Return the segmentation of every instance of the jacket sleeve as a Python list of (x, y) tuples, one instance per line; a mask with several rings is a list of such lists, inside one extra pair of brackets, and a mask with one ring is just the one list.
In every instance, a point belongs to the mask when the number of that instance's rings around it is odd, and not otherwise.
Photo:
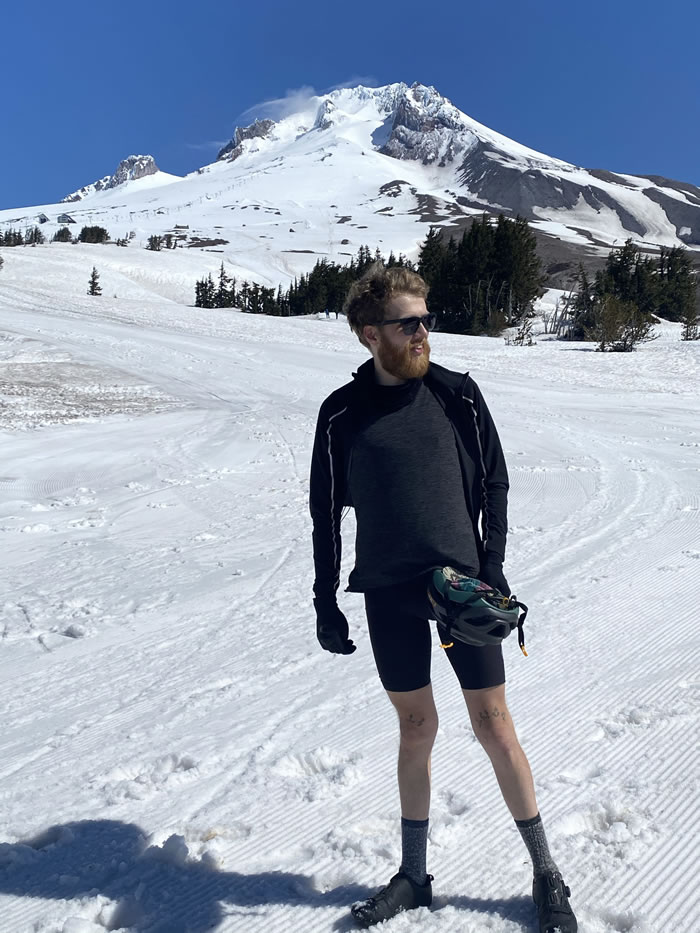
[(343, 460), (337, 430), (333, 421), (343, 413), (342, 407), (334, 411), (326, 401), (320, 408), (316, 429), (312, 457), (310, 481), (310, 509), (312, 521), (312, 538), (315, 575), (313, 590), (316, 597), (323, 600), (334, 599), (339, 585), (342, 549), (340, 529), (344, 492)]
[(507, 469), (497, 429), (488, 408), (478, 387), (473, 380), (469, 378), (469, 391), (471, 398), (481, 461), (481, 491), (482, 513), (481, 519), (484, 557), (484, 561), (495, 560), (502, 564), (505, 558), (507, 531), (507, 503), (509, 484)]

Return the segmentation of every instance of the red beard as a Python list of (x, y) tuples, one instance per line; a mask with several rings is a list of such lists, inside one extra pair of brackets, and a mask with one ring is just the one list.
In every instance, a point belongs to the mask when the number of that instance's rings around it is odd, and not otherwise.
[[(402, 347), (397, 347), (381, 335), (378, 350), (378, 359), (384, 370), (399, 379), (406, 380), (422, 378), (426, 375), (429, 366), (430, 348), (427, 337), (420, 344), (408, 342)], [(411, 348), (419, 345), (423, 346), (423, 353), (419, 355), (412, 354)]]

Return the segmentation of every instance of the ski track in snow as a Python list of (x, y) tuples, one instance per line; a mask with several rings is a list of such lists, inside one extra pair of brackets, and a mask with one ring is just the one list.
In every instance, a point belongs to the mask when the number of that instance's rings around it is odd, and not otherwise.
[[(15, 282), (1, 292), (0, 380), (26, 387), (0, 406), (4, 456), (0, 481), (0, 539), (5, 557), (0, 619), (4, 724), (0, 752), (0, 933), (49, 933), (350, 930), (347, 906), (389, 879), (399, 860), (395, 719), (374, 672), (360, 596), (340, 593), (359, 650), (350, 658), (332, 657), (317, 648), (310, 597), (312, 577), (307, 473), (318, 405), (365, 357), (342, 321), (264, 319), (228, 312), (206, 312), (155, 299), (94, 302), (61, 288), (49, 304), (45, 292)], [(542, 340), (533, 348), (504, 347), (501, 341), (436, 334), (432, 340), (435, 361), (472, 372), (483, 389), (502, 434), (511, 477), (508, 578), (531, 609), (526, 628), (528, 659), (505, 643), (511, 709), (532, 764), (552, 849), (571, 887), (582, 933), (694, 933), (700, 917), (696, 884), (698, 802), (696, 616), (691, 600), (700, 580), (700, 423), (696, 390), (699, 346), (679, 342), (677, 329), (665, 328), (661, 339), (627, 358), (579, 352)], [(386, 929), (508, 933), (535, 933), (527, 857), (467, 719), (456, 681), (436, 646), (432, 672), (442, 722), (435, 750), (429, 865), (436, 878), (434, 908), (395, 918)], [(72, 381), (97, 386), (79, 412), (56, 403), (60, 394), (73, 399)], [(343, 523), (345, 579), (352, 564), (353, 514)], [(124, 394), (122, 410), (104, 404), (103, 384)]]

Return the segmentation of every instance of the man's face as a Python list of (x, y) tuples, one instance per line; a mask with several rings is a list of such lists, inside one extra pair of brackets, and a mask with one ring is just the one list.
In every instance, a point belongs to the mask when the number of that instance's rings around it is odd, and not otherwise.
[[(409, 335), (404, 334), (399, 323), (393, 323), (376, 328), (378, 340), (376, 347), (377, 358), (382, 368), (391, 375), (400, 380), (405, 380), (425, 377), (429, 366), (430, 350), (427, 331), (421, 324), (415, 334)], [(389, 320), (424, 316), (428, 313), (424, 298), (408, 295), (399, 295), (390, 300), (385, 307), (384, 319)]]

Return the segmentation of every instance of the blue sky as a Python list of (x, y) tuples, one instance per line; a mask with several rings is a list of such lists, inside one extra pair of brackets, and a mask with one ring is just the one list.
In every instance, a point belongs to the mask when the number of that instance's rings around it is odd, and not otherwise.
[(0, 209), (52, 202), (114, 170), (121, 159), (133, 153), (151, 153), (162, 170), (182, 175), (214, 160), (219, 146), (230, 138), (236, 124), (251, 122), (256, 106), (308, 86), (320, 93), (343, 83), (385, 84), (400, 81), (433, 85), (469, 116), (528, 146), (586, 167), (660, 175), (700, 184), (700, 73), (697, 48), (700, 6), (695, 0), (584, 0), (490, 0), (367, 2), (239, 0), (149, 0), (143, 3), (96, 3), (92, 0), (37, 0), (4, 5), (2, 17), (2, 62), (5, 75), (0, 156)]

